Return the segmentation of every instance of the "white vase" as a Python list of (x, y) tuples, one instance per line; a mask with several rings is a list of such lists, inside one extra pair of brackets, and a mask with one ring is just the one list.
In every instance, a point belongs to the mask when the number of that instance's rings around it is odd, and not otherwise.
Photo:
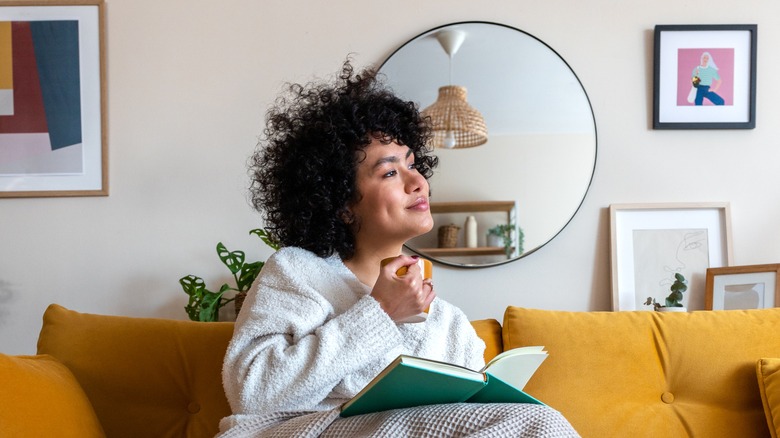
[(464, 227), (465, 231), (465, 246), (468, 248), (477, 248), (477, 222), (475, 216), (468, 216), (465, 223)]
[(685, 307), (658, 307), (660, 308), (656, 309), (657, 311), (662, 312), (687, 312), (687, 308)]

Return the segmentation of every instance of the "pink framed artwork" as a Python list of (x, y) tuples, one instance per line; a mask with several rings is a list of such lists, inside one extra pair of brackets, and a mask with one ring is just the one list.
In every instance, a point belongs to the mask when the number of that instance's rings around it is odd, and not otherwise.
[(653, 128), (658, 129), (751, 129), (755, 127), (756, 57), (757, 25), (659, 25), (655, 27)]

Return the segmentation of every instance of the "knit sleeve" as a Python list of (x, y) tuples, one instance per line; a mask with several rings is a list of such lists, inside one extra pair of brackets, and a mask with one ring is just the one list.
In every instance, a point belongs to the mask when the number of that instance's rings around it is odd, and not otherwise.
[[(355, 296), (351, 303), (348, 298), (354, 293), (318, 259), (302, 261), (284, 254), (269, 259), (261, 274), (255, 293), (247, 297), (236, 325), (234, 335), (226, 353), (223, 371), (223, 381), (228, 399), (234, 414), (254, 414), (290, 410), (311, 410), (316, 408), (342, 379), (381, 357), (403, 341), (396, 325), (371, 296)], [(325, 297), (339, 294), (347, 297), (346, 304)], [(339, 310), (339, 304), (347, 308)]]

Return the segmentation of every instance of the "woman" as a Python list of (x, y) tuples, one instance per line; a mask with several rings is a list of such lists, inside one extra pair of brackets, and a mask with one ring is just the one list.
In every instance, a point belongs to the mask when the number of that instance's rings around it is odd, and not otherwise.
[(697, 106), (702, 106), (705, 97), (715, 105), (724, 105), (724, 100), (717, 92), (722, 82), (718, 72), (718, 68), (709, 52), (704, 52), (700, 58), (700, 64), (693, 69), (692, 74), (692, 80), (696, 87), (696, 96), (693, 103)]
[[(484, 346), (460, 309), (436, 297), (431, 280), (423, 281), (415, 257), (399, 255), (406, 240), (429, 231), (434, 226), (429, 208), (429, 178), (438, 161), (425, 146), (431, 133), (412, 102), (403, 102), (381, 86), (371, 70), (355, 75), (347, 60), (336, 84), (290, 85), (289, 97), (279, 99), (268, 114), (264, 145), (253, 157), (251, 168), (254, 180), (251, 190), (253, 203), (264, 215), (267, 231), (284, 246), (265, 263), (256, 290), (245, 300), (224, 363), (223, 382), (233, 413), (221, 422), (222, 436), (328, 436), (413, 435), (419, 426), (448, 435), (506, 427), (514, 435), (519, 417), (532, 419), (521, 427), (576, 435), (558, 413), (547, 407), (510, 404), (511, 409), (497, 410), (495, 405), (458, 404), (416, 408), (341, 418), (338, 409), (401, 353), (430, 358), (481, 369)], [(428, 319), (424, 323), (406, 324), (400, 322), (430, 306)], [(408, 273), (400, 278), (395, 271), (407, 265)], [(395, 257), (382, 268), (381, 259)]]

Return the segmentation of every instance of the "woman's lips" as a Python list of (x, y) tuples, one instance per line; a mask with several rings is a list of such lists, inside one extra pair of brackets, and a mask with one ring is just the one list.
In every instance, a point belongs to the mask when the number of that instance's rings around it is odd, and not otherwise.
[(423, 211), (427, 211), (429, 209), (429, 205), (427, 199), (422, 197), (416, 200), (413, 204), (406, 208), (413, 210)]

